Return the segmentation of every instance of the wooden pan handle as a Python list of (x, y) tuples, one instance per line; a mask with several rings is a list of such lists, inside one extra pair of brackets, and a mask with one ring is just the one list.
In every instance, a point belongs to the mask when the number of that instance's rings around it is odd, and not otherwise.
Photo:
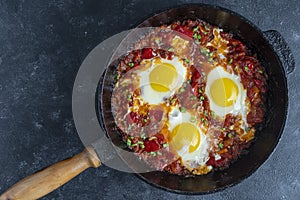
[(61, 161), (38, 172), (25, 178), (14, 185), (10, 188), (4, 193), (0, 196), (0, 200), (32, 200), (40, 198), (56, 189), (64, 184), (85, 170), (90, 167), (98, 168), (101, 164), (100, 160), (92, 147), (87, 147), (84, 151), (77, 155), (71, 158)]

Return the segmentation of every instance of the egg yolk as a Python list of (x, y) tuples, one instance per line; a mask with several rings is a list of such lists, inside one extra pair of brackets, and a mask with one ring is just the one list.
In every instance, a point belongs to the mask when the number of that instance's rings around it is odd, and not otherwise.
[(189, 123), (181, 123), (174, 128), (170, 135), (170, 142), (173, 148), (178, 151), (182, 149), (185, 146), (189, 146), (189, 153), (194, 152), (198, 147), (200, 143), (200, 134), (197, 128), (193, 124)]
[(222, 78), (215, 80), (210, 87), (210, 92), (212, 99), (218, 106), (225, 107), (230, 106), (234, 104), (237, 98), (238, 94), (238, 88), (234, 81), (228, 78)]
[(157, 64), (154, 69), (150, 72), (149, 77), (150, 84), (153, 89), (154, 90), (160, 92), (167, 92), (171, 90), (171, 87), (173, 83), (177, 80), (178, 75), (176, 69), (172, 64), (166, 63), (159, 63), (161, 64)]

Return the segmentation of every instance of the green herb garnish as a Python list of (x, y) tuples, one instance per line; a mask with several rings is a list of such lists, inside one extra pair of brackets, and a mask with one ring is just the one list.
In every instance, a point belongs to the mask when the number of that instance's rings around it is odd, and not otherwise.
[(232, 138), (233, 134), (231, 133), (229, 133), (228, 136), (228, 138)]
[(197, 35), (199, 34), (195, 33), (193, 34), (193, 38), (197, 39)]
[(248, 66), (245, 66), (244, 69), (246, 71), (250, 70), (249, 69)]
[(151, 152), (149, 153), (153, 156), (156, 156), (156, 152)]
[(191, 117), (190, 120), (190, 122), (194, 123), (195, 121), (196, 123), (196, 118), (195, 117)]
[(218, 145), (221, 150), (224, 146), (224, 144), (223, 143), (219, 143), (219, 145)]
[(198, 26), (194, 28), (193, 27), (193, 32), (196, 32), (197, 31), (199, 27)]
[(142, 141), (138, 141), (137, 144), (139, 144), (143, 145), (145, 143)]
[(260, 69), (257, 71), (261, 74), (263, 74), (263, 71)]
[(192, 100), (196, 100), (198, 98), (195, 96), (190, 96), (191, 101)]
[(127, 100), (130, 101), (131, 101), (131, 96), (132, 98), (131, 94), (128, 94), (127, 96)]
[(167, 143), (164, 143), (163, 146), (163, 148), (165, 148), (169, 146)]
[(129, 139), (128, 138), (126, 144), (127, 142), (127, 146), (131, 146), (131, 140)]
[(200, 96), (200, 101), (204, 101), (205, 97), (204, 99), (204, 96)]
[(171, 100), (171, 104), (174, 104), (176, 100), (175, 98)]
[(186, 113), (186, 108), (184, 107), (182, 107), (181, 106), (180, 111), (184, 113), (185, 111)]
[(202, 87), (198, 89), (199, 94), (200, 93), (203, 93), (203, 88)]
[(189, 59), (185, 59), (186, 64), (190, 64), (190, 60)]
[(135, 65), (133, 64), (135, 63), (132, 62), (128, 63), (129, 68), (130, 67), (133, 67)]
[(171, 47), (167, 50), (170, 52), (174, 52), (174, 48), (172, 47)]
[(216, 118), (215, 114), (212, 110), (211, 112), (211, 116), (214, 120)]
[(229, 61), (229, 64), (232, 64), (233, 60), (232, 57)]

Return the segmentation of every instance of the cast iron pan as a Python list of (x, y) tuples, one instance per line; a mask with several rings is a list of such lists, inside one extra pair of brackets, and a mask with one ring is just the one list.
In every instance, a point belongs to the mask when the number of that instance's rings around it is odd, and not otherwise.
[[(285, 42), (279, 33), (275, 31), (262, 32), (250, 22), (237, 14), (225, 9), (213, 6), (203, 5), (198, 4), (174, 8), (155, 15), (149, 18), (137, 27), (149, 27), (158, 26), (171, 23), (177, 20), (191, 19), (195, 19), (199, 18), (224, 29), (225, 31), (233, 33), (236, 37), (244, 42), (257, 56), (260, 61), (265, 68), (269, 77), (268, 82), (268, 101), (267, 116), (264, 124), (258, 127), (256, 136), (256, 140), (248, 150), (248, 154), (242, 156), (226, 170), (210, 173), (206, 175), (187, 178), (162, 172), (150, 172), (137, 175), (149, 183), (161, 188), (174, 192), (190, 194), (200, 194), (218, 191), (235, 184), (241, 181), (252, 174), (271, 154), (279, 140), (284, 127), (287, 113), (288, 103), (288, 92), (286, 80), (286, 74), (291, 73), (294, 68), (294, 60), (290, 51)], [(41, 197), (59, 187), (85, 170), (90, 167), (98, 168), (104, 160), (96, 154), (93, 144), (87, 147), (84, 151), (73, 157), (57, 163), (21, 180), (10, 188), (0, 196), (0, 200), (19, 199), (36, 199)], [(113, 87), (113, 82), (116, 70), (114, 65), (110, 65), (100, 79), (96, 99), (98, 116), (101, 126), (106, 132), (108, 137), (113, 143), (121, 148), (125, 148), (117, 129), (111, 110), (111, 98)], [(119, 157), (135, 171), (134, 166), (128, 164), (130, 160), (119, 154)], [(114, 154), (110, 150), (108, 154)], [(102, 143), (95, 143), (102, 146)]]
[[(153, 185), (173, 192), (188, 194), (198, 194), (209, 193), (224, 189), (238, 183), (253, 173), (270, 156), (279, 140), (284, 128), (288, 106), (288, 92), (286, 74), (292, 72), (294, 68), (294, 61), (291, 53), (281, 35), (276, 31), (269, 31), (263, 32), (245, 18), (229, 10), (214, 6), (200, 4), (183, 6), (167, 10), (150, 17), (136, 27), (156, 27), (165, 24), (169, 24), (177, 20), (192, 19), (202, 19), (229, 32), (246, 44), (253, 54), (256, 54), (260, 62), (265, 68), (268, 75), (268, 92), (267, 97), (268, 101), (267, 116), (264, 124), (260, 125), (257, 132), (255, 141), (248, 150), (247, 154), (242, 156), (227, 169), (222, 171), (213, 172), (206, 175), (187, 178), (158, 171), (138, 174), (140, 178)], [(113, 82), (116, 70), (115, 65), (111, 65), (107, 69), (100, 84), (98, 92), (98, 107), (100, 123), (103, 123), (106, 131), (111, 140), (122, 149), (120, 136), (116, 131), (116, 125), (111, 110), (111, 98), (113, 87)]]

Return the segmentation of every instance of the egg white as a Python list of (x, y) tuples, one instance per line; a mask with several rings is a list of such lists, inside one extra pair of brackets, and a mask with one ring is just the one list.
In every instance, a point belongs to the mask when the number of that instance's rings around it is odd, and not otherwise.
[[(207, 77), (207, 82), (205, 90), (205, 92), (208, 97), (210, 104), (210, 109), (217, 115), (223, 118), (226, 114), (231, 113), (236, 115), (237, 114), (242, 114), (242, 115), (245, 120), (249, 109), (249, 106), (247, 100), (246, 101), (247, 93), (242, 84), (239, 76), (229, 72), (225, 71), (223, 67), (217, 67), (210, 71)], [(216, 80), (221, 78), (226, 78), (230, 79), (235, 83), (238, 88), (238, 95), (234, 104), (230, 106), (224, 107), (218, 105), (214, 102), (210, 93), (210, 87), (213, 83)]]
[(197, 149), (193, 152), (189, 152), (189, 146), (185, 146), (177, 152), (178, 156), (180, 156), (182, 160), (182, 164), (187, 168), (190, 169), (194, 169), (204, 165), (208, 161), (209, 157), (209, 151), (210, 147), (208, 139), (208, 136), (205, 135), (199, 126), (197, 122), (192, 123), (191, 121), (192, 115), (188, 112), (182, 113), (178, 108), (174, 108), (174, 109), (170, 111), (168, 118), (169, 118), (169, 131), (172, 132), (174, 128), (178, 125), (182, 123), (190, 123), (194, 125), (198, 130), (200, 134), (200, 143)]
[[(151, 66), (145, 70), (141, 70), (137, 72), (137, 73), (140, 78), (140, 82), (141, 94), (142, 99), (150, 104), (156, 104), (163, 103), (168, 98), (175, 93), (178, 88), (180, 88), (184, 81), (187, 73), (187, 68), (183, 65), (183, 61), (177, 57), (175, 57), (171, 60), (160, 58), (161, 63), (167, 63), (172, 65), (175, 67), (178, 77), (177, 75), (177, 79), (170, 87), (170, 91), (166, 92), (161, 92), (153, 90), (153, 89), (150, 84), (149, 75), (151, 71), (155, 68), (154, 59), (148, 59), (141, 61), (141, 65), (145, 64), (150, 61)], [(165, 75), (168, 76), (168, 74)]]

